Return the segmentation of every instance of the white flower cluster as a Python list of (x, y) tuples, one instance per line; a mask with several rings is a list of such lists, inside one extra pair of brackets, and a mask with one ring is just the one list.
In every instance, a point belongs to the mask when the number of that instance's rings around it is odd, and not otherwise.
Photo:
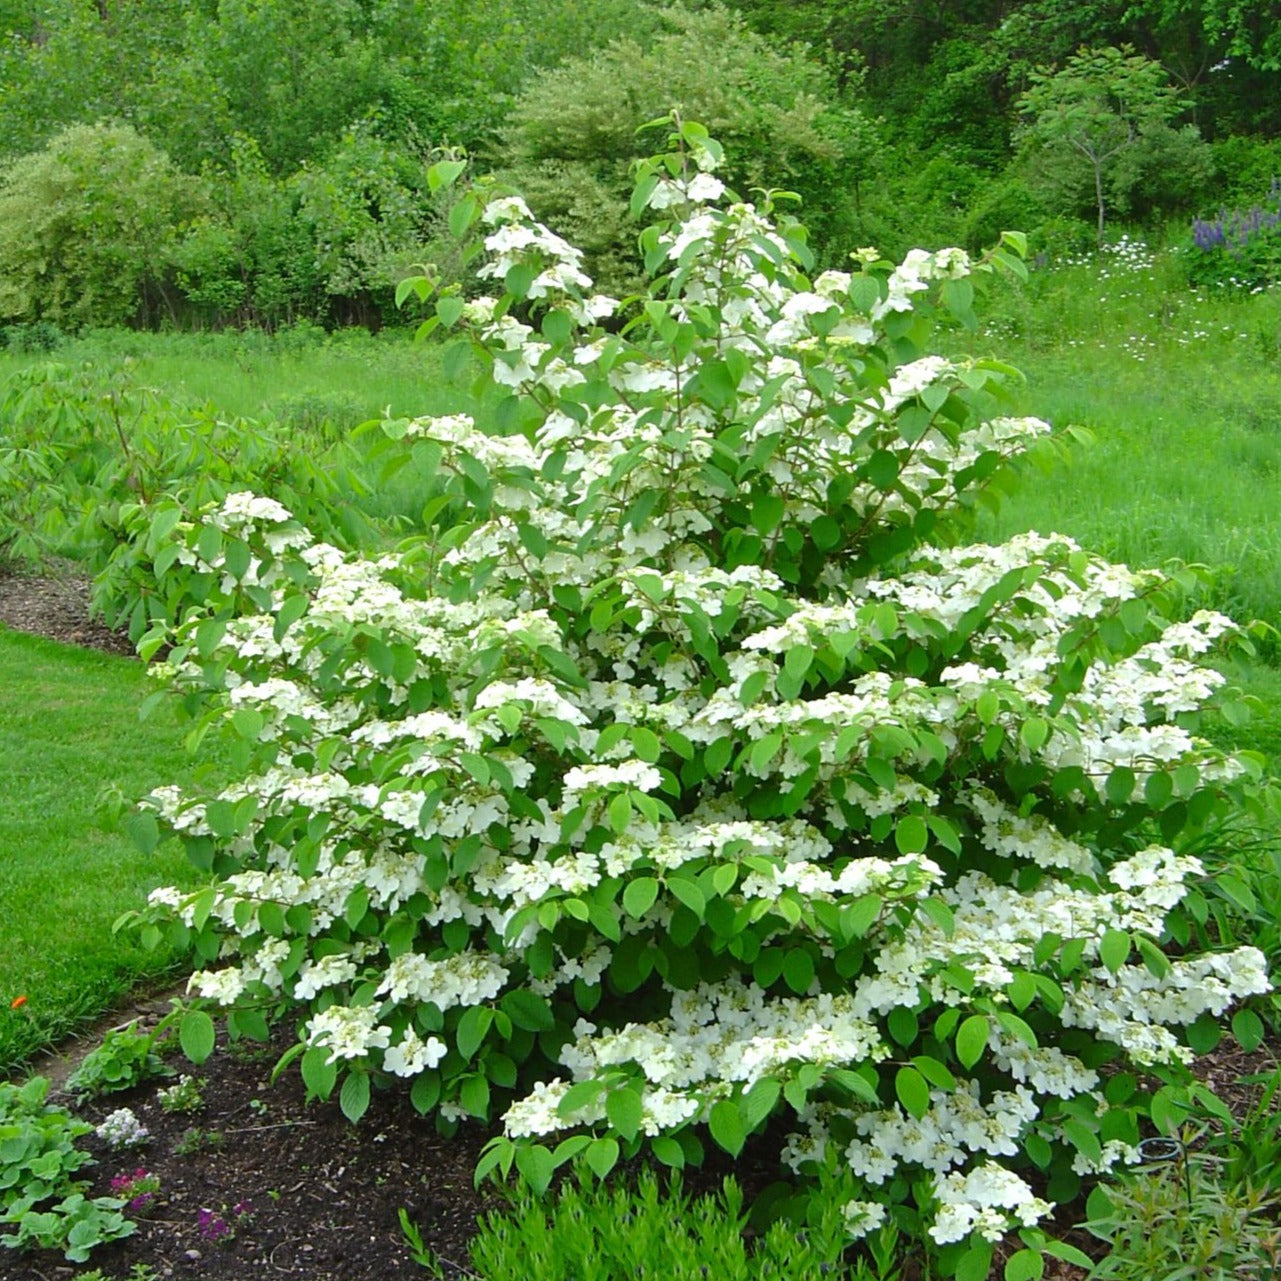
[(961, 1240), (973, 1233), (989, 1241), (998, 1241), (1012, 1226), (1033, 1226), (1054, 1207), (1034, 1195), (1030, 1187), (1018, 1176), (1001, 1165), (988, 1162), (963, 1175), (954, 1173), (935, 1182), (935, 1193), (940, 1204), (928, 1233), (936, 1242), (943, 1244)]
[(110, 1112), (96, 1128), (96, 1136), (111, 1148), (118, 1150), (140, 1147), (150, 1140), (150, 1132), (130, 1108), (122, 1108)]

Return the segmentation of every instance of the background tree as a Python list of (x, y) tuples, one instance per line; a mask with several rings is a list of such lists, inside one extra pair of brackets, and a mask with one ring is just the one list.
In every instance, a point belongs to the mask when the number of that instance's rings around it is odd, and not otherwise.
[(1018, 109), (1028, 122), (1021, 141), (1025, 151), (1068, 149), (1083, 158), (1089, 166), (1096, 201), (1098, 244), (1103, 244), (1106, 211), (1105, 180), (1112, 165), (1127, 151), (1143, 144), (1154, 127), (1166, 126), (1181, 110), (1178, 95), (1161, 65), (1127, 47), (1079, 50), (1060, 70), (1040, 69), (1031, 74), (1032, 86), (1019, 98)]
[(179, 173), (166, 155), (129, 126), (75, 126), (55, 136), (45, 148), (0, 170), (0, 317), (21, 320), (48, 319), (65, 326), (124, 324), (148, 309), (173, 303), (166, 291), (169, 254), (180, 224), (202, 208), (203, 196), (198, 182)]
[(571, 60), (533, 81), (516, 103), (502, 143), (510, 173), (537, 209), (588, 252), (593, 274), (606, 288), (625, 289), (639, 262), (633, 249), (637, 225), (625, 214), (631, 164), (648, 150), (653, 139), (636, 129), (677, 106), (686, 117), (703, 122), (725, 144), (728, 180), (743, 193), (772, 179), (800, 193), (817, 239), (839, 255), (838, 246), (851, 248), (859, 179), (873, 171), (879, 146), (874, 122), (839, 93), (830, 74), (803, 44), (771, 45), (731, 10), (715, 4), (703, 10), (649, 10), (657, 31), (646, 41), (641, 33)]

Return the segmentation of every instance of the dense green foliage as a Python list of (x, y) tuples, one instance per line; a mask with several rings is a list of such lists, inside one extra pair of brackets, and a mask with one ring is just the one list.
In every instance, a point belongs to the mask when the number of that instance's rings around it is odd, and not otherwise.
[[(647, 150), (634, 128), (676, 105), (726, 140), (731, 176), (745, 189), (768, 175), (802, 193), (820, 261), (835, 263), (860, 243), (897, 255), (914, 244), (983, 243), (1012, 225), (1032, 233), (1035, 248), (1070, 248), (1103, 210), (1130, 223), (1213, 215), (1221, 199), (1246, 208), (1263, 198), (1280, 165), (1273, 139), (1281, 123), (1276, 23), (1267, 4), (1192, 0), (923, 4), (918, 0), (820, 0), (800, 6), (765, 0), (544, 4), (531, 0), (338, 0), (320, 7), (297, 0), (101, 0), (0, 6), (0, 162), (19, 163), (0, 208), (0, 323), (49, 317), (63, 324), (277, 325), (295, 320), (376, 325), (393, 318), (392, 285), (411, 263), (439, 258), (447, 210), (424, 191), (423, 173), (438, 149), (459, 146), (527, 191), (537, 208), (585, 248), (600, 280), (620, 285), (636, 279), (635, 222), (617, 209), (629, 162)], [(92, 167), (103, 152), (92, 218), (54, 217), (66, 188), (48, 184), (70, 142)], [(1068, 101), (1106, 105), (1086, 153), (1058, 110)], [(130, 196), (141, 161), (107, 149), (127, 125), (160, 181)], [(1137, 114), (1116, 108), (1145, 74), (1150, 81)], [(92, 251), (86, 276), (71, 268), (80, 243)]]
[(795, 190), (803, 199), (808, 224), (835, 259), (854, 247), (858, 194), (877, 158), (879, 143), (873, 122), (838, 93), (833, 77), (801, 47), (774, 48), (729, 10), (715, 7), (699, 11), (669, 10), (659, 33), (642, 43), (632, 35), (568, 60), (553, 72), (535, 79), (517, 101), (501, 150), (512, 182), (530, 198), (535, 211), (587, 252), (588, 266), (599, 285), (614, 292), (638, 287), (642, 264), (634, 243), (640, 224), (626, 211), (633, 163), (652, 150), (654, 135), (640, 128), (679, 104), (682, 114), (705, 125), (726, 147), (728, 178), (744, 193), (767, 182)]
[(22, 321), (48, 320), (61, 325), (122, 324), (139, 318), (147, 302), (159, 303), (167, 270), (167, 252), (176, 240), (178, 224), (196, 211), (201, 197), (196, 182), (179, 174), (165, 155), (131, 127), (75, 125), (59, 133), (39, 152), (13, 161), (0, 174), (0, 315)]
[(86, 1198), (89, 1182), (72, 1176), (94, 1161), (74, 1144), (94, 1127), (45, 1102), (51, 1085), (46, 1078), (34, 1077), (21, 1087), (0, 1083), (0, 1133), (4, 1163), (0, 1168), (0, 1224), (17, 1228), (0, 1236), (0, 1246), (13, 1250), (34, 1246), (61, 1250), (69, 1261), (83, 1263), (95, 1246), (133, 1234), (136, 1226), (123, 1215), (124, 1200), (114, 1197)]
[[(663, 1187), (652, 1171), (643, 1170), (633, 1185), (622, 1181), (610, 1186), (595, 1184), (586, 1165), (581, 1165), (576, 1182), (567, 1180), (554, 1206), (524, 1193), (504, 1212), (491, 1212), (482, 1219), (470, 1253), (474, 1269), (488, 1281), (523, 1281), (532, 1276), (558, 1281), (562, 1278), (607, 1278), (633, 1275), (637, 1260), (644, 1260), (644, 1274), (672, 1281), (700, 1281), (713, 1274), (722, 1281), (803, 1281), (821, 1277), (836, 1281), (870, 1281), (879, 1274), (863, 1262), (848, 1265), (844, 1258), (847, 1242), (840, 1187), (833, 1186), (809, 1222), (797, 1225), (776, 1221), (749, 1246), (743, 1235), (748, 1220), (741, 1187), (729, 1176), (717, 1193), (694, 1197), (685, 1192), (678, 1174)], [(878, 1257), (893, 1262), (897, 1234), (890, 1228), (878, 1242)], [(412, 1243), (414, 1229), (408, 1224), (405, 1233)]]

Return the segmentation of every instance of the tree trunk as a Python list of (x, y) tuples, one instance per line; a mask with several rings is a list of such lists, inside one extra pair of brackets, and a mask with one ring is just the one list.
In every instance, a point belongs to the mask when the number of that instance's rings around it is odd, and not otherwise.
[(1104, 242), (1105, 209), (1101, 171), (1101, 163), (1095, 161), (1094, 166), (1095, 185), (1097, 206), (1097, 249), (1102, 250)]

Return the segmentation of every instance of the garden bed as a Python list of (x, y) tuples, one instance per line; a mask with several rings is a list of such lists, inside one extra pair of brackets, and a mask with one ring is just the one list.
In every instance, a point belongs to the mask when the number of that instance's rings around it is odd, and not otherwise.
[(89, 579), (69, 565), (57, 575), (31, 575), (0, 570), (0, 623), (19, 631), (66, 643), (81, 645), (112, 654), (132, 655), (135, 651), (126, 634), (113, 630), (91, 615), (89, 607)]
[[(132, 1237), (95, 1250), (91, 1262), (109, 1276), (125, 1276), (135, 1264), (145, 1264), (161, 1277), (234, 1278), (292, 1276), (315, 1281), (402, 1281), (426, 1275), (412, 1260), (401, 1235), (397, 1214), (403, 1206), (445, 1265), (447, 1277), (466, 1275), (452, 1261), (463, 1263), (483, 1200), (472, 1188), (472, 1173), (485, 1133), (467, 1129), (451, 1140), (437, 1135), (431, 1122), (416, 1115), (404, 1094), (377, 1094), (360, 1127), (352, 1127), (335, 1105), (307, 1106), (298, 1073), (286, 1072), (275, 1086), (268, 1080), (279, 1049), (242, 1042), (219, 1050), (202, 1070), (186, 1069), (202, 1082), (202, 1106), (194, 1113), (166, 1112), (156, 1096), (164, 1081), (104, 1097), (75, 1111), (95, 1124), (117, 1108), (130, 1107), (151, 1136), (138, 1150), (113, 1151), (93, 1135), (80, 1143), (94, 1154), (93, 1195), (111, 1195), (111, 1178), (141, 1168), (158, 1177), (161, 1189)], [(0, 1258), (0, 1274), (15, 1281), (47, 1281), (84, 1271), (47, 1252), (17, 1255), (7, 1251)]]

